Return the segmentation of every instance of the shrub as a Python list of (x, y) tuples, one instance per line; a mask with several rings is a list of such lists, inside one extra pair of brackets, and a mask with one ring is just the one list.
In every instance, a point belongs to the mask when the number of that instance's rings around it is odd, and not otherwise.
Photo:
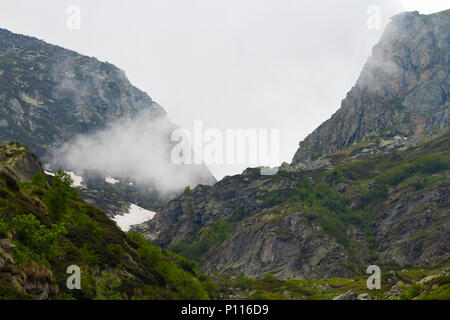
[(23, 215), (17, 216), (13, 218), (14, 229), (15, 229), (17, 238), (26, 245), (40, 253), (44, 252), (48, 252), (50, 248), (61, 235), (65, 235), (67, 232), (64, 226), (55, 224), (49, 229), (43, 225), (42, 226), (33, 214), (29, 214), (27, 215)]

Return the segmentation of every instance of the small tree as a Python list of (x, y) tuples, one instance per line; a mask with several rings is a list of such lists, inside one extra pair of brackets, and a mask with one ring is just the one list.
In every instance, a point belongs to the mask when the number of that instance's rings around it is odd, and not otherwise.
[(46, 200), (47, 208), (52, 217), (58, 220), (67, 212), (68, 206), (68, 199), (76, 193), (76, 189), (72, 188), (73, 180), (70, 176), (59, 169), (56, 173), (52, 180), (52, 184), (51, 188), (47, 191), (46, 196)]

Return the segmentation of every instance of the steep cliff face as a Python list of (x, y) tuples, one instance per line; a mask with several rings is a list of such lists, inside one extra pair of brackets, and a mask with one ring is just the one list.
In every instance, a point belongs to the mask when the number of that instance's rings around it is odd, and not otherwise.
[[(118, 121), (145, 117), (149, 122), (154, 121), (159, 124), (158, 128), (148, 133), (159, 147), (160, 159), (177, 175), (189, 176), (192, 183), (212, 184), (215, 180), (206, 167), (201, 165), (183, 166), (171, 166), (170, 152), (171, 148), (170, 133), (178, 127), (169, 120), (164, 110), (145, 93), (133, 86), (128, 80), (123, 71), (112, 65), (45, 42), (31, 37), (18, 35), (0, 28), (0, 142), (19, 141), (33, 150), (44, 163), (52, 162), (56, 168), (61, 166), (71, 170), (78, 170), (77, 174), (90, 174), (83, 177), (88, 189), (81, 190), (84, 198), (94, 201), (111, 215), (123, 212), (122, 207), (127, 208), (129, 202), (152, 208), (158, 207), (164, 201), (156, 182), (151, 179), (130, 185), (131, 178), (126, 176), (120, 178), (125, 182), (112, 185), (105, 182), (105, 172), (84, 172), (83, 159), (79, 160), (77, 168), (70, 168), (70, 161), (52, 152), (66, 143), (70, 144), (66, 150), (72, 150), (78, 146), (72, 144), (78, 135), (94, 135)], [(157, 151), (148, 156), (155, 158)], [(161, 177), (160, 179), (172, 179), (174, 177)], [(161, 168), (152, 168), (157, 173)]]
[(391, 22), (387, 27), (380, 41), (374, 48), (371, 56), (365, 65), (357, 82), (342, 102), (341, 108), (329, 119), (303, 140), (293, 159), (294, 164), (307, 162), (340, 150), (368, 135), (376, 133), (384, 129), (393, 129), (394, 133), (404, 136), (413, 136), (423, 131), (448, 127), (450, 119), (450, 81), (449, 77), (450, 63), (450, 10), (430, 15), (421, 15), (417, 12), (403, 13), (393, 17)]

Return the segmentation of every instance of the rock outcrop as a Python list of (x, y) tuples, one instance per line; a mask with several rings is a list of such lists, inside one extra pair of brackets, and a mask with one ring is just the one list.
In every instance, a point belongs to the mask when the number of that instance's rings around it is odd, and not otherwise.
[(17, 142), (11, 142), (4, 144), (0, 145), (0, 170), (5, 172), (11, 175), (21, 182), (31, 182), (36, 173), (40, 172), (43, 173), (41, 165), (34, 153), (29, 150), (23, 145)]

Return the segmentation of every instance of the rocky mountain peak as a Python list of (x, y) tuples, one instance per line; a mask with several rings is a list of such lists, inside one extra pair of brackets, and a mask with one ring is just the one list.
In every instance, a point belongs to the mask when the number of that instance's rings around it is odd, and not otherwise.
[(371, 56), (366, 63), (355, 86), (350, 90), (336, 113), (302, 141), (293, 159), (294, 164), (310, 161), (347, 147), (368, 135), (380, 133), (383, 129), (393, 135), (411, 136), (436, 129), (448, 127), (450, 120), (449, 114), (450, 106), (449, 98), (450, 92), (449, 68), (450, 54), (450, 10), (430, 15), (422, 15), (417, 12), (407, 12), (394, 16), (384, 32), (378, 44), (374, 46)]

